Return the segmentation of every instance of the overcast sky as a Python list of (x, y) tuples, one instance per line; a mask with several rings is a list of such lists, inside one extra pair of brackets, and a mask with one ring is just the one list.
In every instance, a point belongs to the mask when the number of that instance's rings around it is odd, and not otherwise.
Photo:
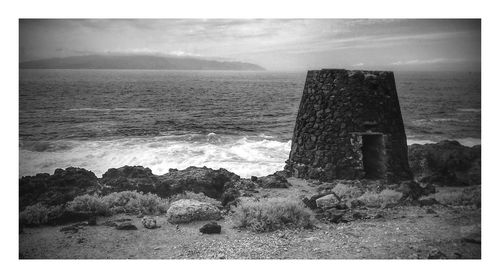
[(24, 61), (37, 59), (95, 54), (152, 54), (186, 56), (255, 63), (269, 70), (298, 70), (330, 68), (379, 69), (406, 70), (445, 70), (480, 71), (481, 51), (481, 20), (409, 20), (403, 19), (389, 20), (321, 19), (268, 19), (264, 20), (226, 19), (169, 19), (155, 20), (151, 19), (137, 20), (74, 20), (58, 19), (56, 20), (20, 20), (20, 60)]

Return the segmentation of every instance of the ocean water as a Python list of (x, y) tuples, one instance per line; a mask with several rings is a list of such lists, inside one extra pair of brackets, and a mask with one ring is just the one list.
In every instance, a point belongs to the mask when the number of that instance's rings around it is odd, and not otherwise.
[[(140, 165), (148, 167), (156, 174), (164, 174), (170, 168), (182, 169), (191, 166), (205, 166), (213, 168), (225, 168), (244, 177), (266, 175), (282, 169), (289, 153), (295, 119), (307, 73), (264, 72), (118, 70), (20, 70), (19, 93), (19, 177), (44, 172), (51, 173), (57, 168), (82, 167), (92, 171), (99, 177), (109, 168), (127, 165)], [(395, 77), (409, 144), (435, 142), (445, 139), (455, 139), (466, 145), (480, 144), (481, 134), (481, 73), (424, 72), (396, 72)]]

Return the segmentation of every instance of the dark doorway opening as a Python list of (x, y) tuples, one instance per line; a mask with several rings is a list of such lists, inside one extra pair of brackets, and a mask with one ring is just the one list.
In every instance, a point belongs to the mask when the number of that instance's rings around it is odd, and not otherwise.
[(363, 163), (365, 174), (365, 178), (370, 179), (381, 179), (385, 178), (386, 172), (385, 151), (385, 147), (383, 134), (366, 134), (362, 136), (362, 147)]

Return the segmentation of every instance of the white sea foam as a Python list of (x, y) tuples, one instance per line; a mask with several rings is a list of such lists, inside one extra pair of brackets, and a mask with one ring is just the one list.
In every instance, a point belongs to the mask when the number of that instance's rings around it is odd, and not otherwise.
[(465, 108), (463, 109), (458, 109), (458, 111), (463, 112), (481, 112), (481, 109), (479, 108), (480, 109), (476, 108)]
[(65, 111), (92, 111), (101, 112), (120, 111), (149, 111), (152, 109), (146, 108), (71, 108), (73, 109), (68, 109)]
[[(465, 146), (471, 147), (476, 145), (480, 145), (481, 143), (481, 139), (479, 138), (461, 138), (457, 139), (452, 139), (456, 141)], [(436, 140), (416, 139), (412, 139), (408, 138), (407, 141), (407, 145), (418, 144), (429, 144), (436, 143), (440, 140), (434, 141)]]
[[(291, 141), (283, 142), (259, 137), (222, 137), (213, 133), (206, 135), (198, 134), (141, 138), (131, 138), (101, 141), (57, 141), (43, 144), (39, 147), (21, 145), (20, 154), (20, 176), (31, 175), (44, 172), (51, 173), (57, 168), (80, 167), (93, 171), (99, 178), (108, 168), (115, 168), (127, 165), (139, 165), (151, 168), (154, 173), (159, 175), (168, 172), (169, 168), (185, 169), (190, 166), (205, 166), (215, 169), (224, 168), (246, 178), (253, 176), (264, 176), (283, 169), (291, 148)], [(456, 139), (462, 144), (468, 146), (476, 145), (481, 143), (481, 139), (475, 138)], [(407, 141), (408, 145), (416, 144), (437, 143), (432, 140), (421, 140), (410, 137)]]
[[(71, 166), (82, 167), (92, 171), (99, 177), (109, 168), (115, 168), (127, 165), (140, 165), (151, 168), (154, 174), (162, 174), (168, 172), (169, 168), (183, 169), (192, 166), (205, 166), (216, 169), (225, 168), (243, 177), (267, 175), (283, 169), (285, 161), (288, 157), (291, 142), (282, 142), (264, 139), (243, 137), (235, 138), (218, 138), (213, 135), (207, 136), (209, 140), (187, 140), (186, 136), (166, 136), (150, 138), (138, 138), (101, 141), (71, 141), (73, 148), (47, 152), (33, 151), (20, 149), (20, 176), (31, 175), (42, 172), (52, 173), (56, 168), (65, 168)], [(68, 141), (59, 141), (60, 144), (68, 144)]]

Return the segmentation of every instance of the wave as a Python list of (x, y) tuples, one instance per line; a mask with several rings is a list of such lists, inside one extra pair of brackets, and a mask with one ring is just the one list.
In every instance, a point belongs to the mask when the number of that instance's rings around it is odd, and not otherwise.
[(73, 109), (68, 109), (63, 111), (92, 111), (101, 112), (120, 111), (151, 111), (151, 109), (147, 108), (71, 108)]
[(20, 153), (20, 176), (31, 175), (42, 172), (52, 173), (56, 168), (65, 168), (71, 166), (82, 167), (92, 171), (98, 176), (102, 175), (107, 169), (120, 167), (126, 165), (140, 165), (151, 168), (154, 173), (160, 175), (168, 172), (169, 168), (183, 169), (192, 166), (205, 166), (216, 169), (224, 168), (246, 178), (253, 176), (264, 176), (283, 169), (291, 147), (291, 141), (283, 142), (254, 137), (219, 136), (214, 133), (208, 135), (199, 134), (176, 136), (165, 136), (145, 138), (131, 138), (102, 141), (57, 141), (50, 144), (73, 146), (72, 148), (28, 148), (21, 146)]
[[(107, 140), (84, 141), (74, 140), (64, 140), (48, 142), (20, 142), (20, 169), (19, 176), (33, 175), (44, 172), (51, 173), (57, 168), (64, 168), (72, 166), (85, 168), (94, 172), (97, 176), (101, 176), (107, 169), (120, 167), (126, 165), (139, 165), (151, 168), (153, 172), (158, 175), (164, 174), (171, 168), (184, 169), (190, 166), (204, 166), (215, 169), (224, 168), (246, 178), (253, 176), (264, 176), (283, 169), (291, 148), (291, 140), (286, 142), (263, 138), (262, 134), (255, 136), (222, 136), (215, 133), (203, 134), (195, 134), (182, 135), (167, 135), (143, 138), (126, 138)], [(481, 138), (462, 138), (456, 140), (467, 146), (477, 145), (481, 143)], [(438, 141), (408, 137), (407, 144), (420, 144), (435, 143)]]
[[(471, 147), (476, 145), (480, 145), (481, 143), (481, 139), (479, 138), (474, 138), (469, 137), (465, 138), (451, 139), (449, 140), (454, 140), (465, 146)], [(407, 141), (407, 145), (418, 144), (422, 145), (423, 144), (431, 144), (439, 142), (441, 140), (437, 140), (417, 139), (413, 139), (408, 138)]]
[(481, 109), (479, 108), (464, 108), (462, 109), (458, 109), (458, 111), (463, 112), (481, 112)]

